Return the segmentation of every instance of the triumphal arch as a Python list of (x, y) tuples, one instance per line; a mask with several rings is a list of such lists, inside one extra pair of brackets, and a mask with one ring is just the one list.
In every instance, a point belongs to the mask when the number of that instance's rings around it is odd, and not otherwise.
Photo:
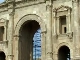
[[(5, 0), (4, 2), (0, 4), (0, 60), (34, 60), (33, 57), (33, 37), (35, 33), (39, 28), (41, 31), (40, 35), (42, 36), (40, 37), (41, 43), (41, 60), (80, 60), (80, 27), (80, 15), (79, 11), (80, 7), (80, 1), (78, 0)], [(37, 60), (36, 58), (35, 60)]]

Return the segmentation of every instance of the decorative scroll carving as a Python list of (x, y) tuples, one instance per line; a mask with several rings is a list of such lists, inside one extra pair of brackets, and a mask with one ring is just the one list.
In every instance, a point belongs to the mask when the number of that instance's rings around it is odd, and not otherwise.
[(73, 35), (73, 31), (72, 33), (67, 33), (67, 36), (70, 38), (68, 39), (72, 39)]
[(47, 54), (53, 55), (53, 52), (47, 52)]
[(71, 7), (62, 5), (60, 7), (56, 8), (57, 12), (60, 11), (71, 10)]

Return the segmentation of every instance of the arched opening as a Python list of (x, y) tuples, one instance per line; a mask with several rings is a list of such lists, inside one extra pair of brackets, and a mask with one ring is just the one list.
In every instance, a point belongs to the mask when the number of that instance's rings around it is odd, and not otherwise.
[(38, 29), (34, 35), (33, 40), (33, 60), (41, 60), (41, 29)]
[(5, 60), (6, 57), (4, 52), (0, 52), (0, 60)]
[[(36, 39), (37, 38), (33, 39), (35, 34), (35, 32), (36, 34), (39, 29), (40, 31), (40, 26), (38, 22), (34, 20), (29, 20), (24, 23), (22, 25), (19, 31), (19, 36), (20, 34), (19, 41), (19, 45), (18, 50), (19, 48), (18, 52), (19, 50), (19, 56), (18, 54), (19, 59), (17, 60), (33, 60), (34, 59), (34, 50), (33, 52), (34, 48), (34, 45), (38, 42), (34, 43)], [(38, 57), (35, 58), (36, 60), (37, 58)], [(36, 47), (37, 47), (37, 46), (36, 45)], [(37, 52), (36, 51), (36, 53), (37, 53)]]
[(60, 47), (60, 48), (58, 52), (58, 60), (70, 60), (70, 50), (67, 46), (64, 46)]

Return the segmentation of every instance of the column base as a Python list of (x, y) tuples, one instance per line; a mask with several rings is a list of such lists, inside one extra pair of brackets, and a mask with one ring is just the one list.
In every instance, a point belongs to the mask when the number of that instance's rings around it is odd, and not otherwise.
[(45, 60), (54, 60), (52, 58), (48, 58)]
[(74, 58), (70, 60), (80, 60), (80, 57), (76, 57)]
[(14, 55), (8, 55), (8, 60), (13, 60)]
[(73, 60), (80, 60), (80, 59), (70, 59)]

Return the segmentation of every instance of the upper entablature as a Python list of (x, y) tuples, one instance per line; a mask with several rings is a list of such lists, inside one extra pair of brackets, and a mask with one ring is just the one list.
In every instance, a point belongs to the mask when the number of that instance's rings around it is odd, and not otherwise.
[(72, 0), (55, 0), (57, 1), (53, 1), (53, 7), (55, 8), (59, 8), (57, 7), (64, 5), (62, 6), (67, 6), (72, 7)]
[(54, 0), (52, 1), (58, 1), (63, 2), (72, 1), (70, 0)]
[(15, 0), (16, 2), (19, 1), (27, 2), (32, 1), (43, 1), (41, 0)]

